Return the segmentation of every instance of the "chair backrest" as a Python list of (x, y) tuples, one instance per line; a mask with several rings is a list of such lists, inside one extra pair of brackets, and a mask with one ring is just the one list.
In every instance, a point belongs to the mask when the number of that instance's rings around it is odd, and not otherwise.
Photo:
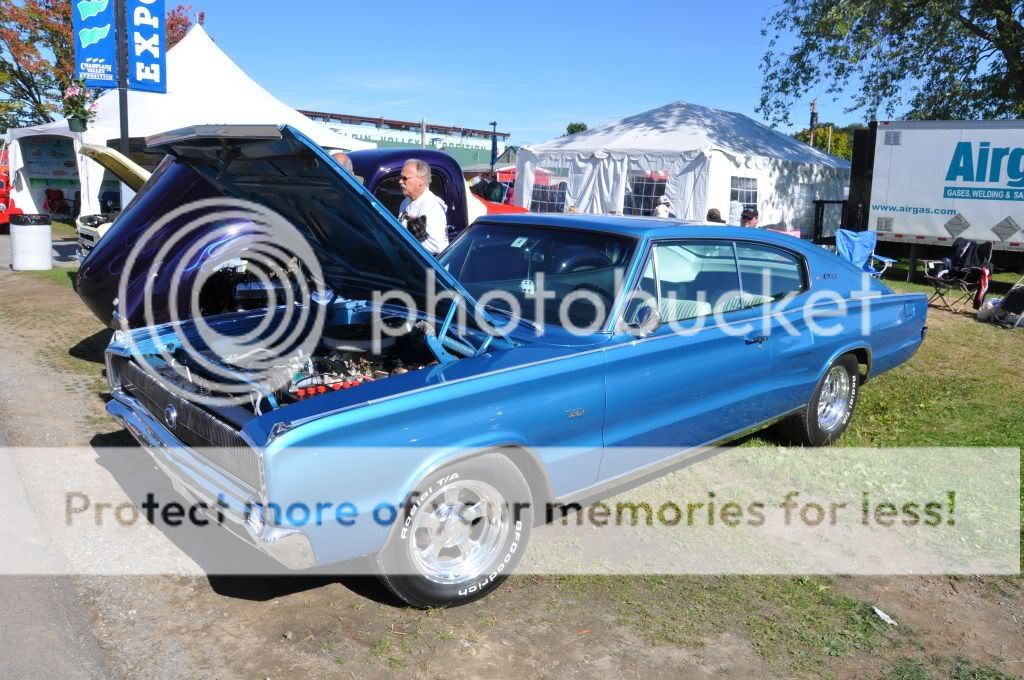
[(877, 241), (877, 233), (873, 231), (853, 231), (839, 228), (836, 232), (836, 246), (839, 256), (865, 271), (874, 272), (869, 261), (874, 252)]
[(993, 243), (989, 241), (978, 242), (959, 237), (954, 240), (952, 247), (951, 264), (951, 270), (961, 270), (986, 266), (990, 264), (993, 248)]
[(977, 255), (981, 265), (990, 265), (994, 242), (988, 241), (984, 241), (977, 245)]
[(64, 197), (63, 191), (57, 188), (51, 187), (45, 190), (45, 196), (47, 200), (51, 201), (55, 201), (63, 199)]

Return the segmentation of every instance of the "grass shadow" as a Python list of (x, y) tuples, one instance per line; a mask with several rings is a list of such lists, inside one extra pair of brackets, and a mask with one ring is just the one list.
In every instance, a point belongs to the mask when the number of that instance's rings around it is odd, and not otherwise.
[(83, 339), (69, 349), (69, 355), (75, 358), (94, 363), (104, 364), (105, 360), (104, 358), (105, 350), (108, 345), (113, 334), (112, 329), (103, 329), (86, 338)]

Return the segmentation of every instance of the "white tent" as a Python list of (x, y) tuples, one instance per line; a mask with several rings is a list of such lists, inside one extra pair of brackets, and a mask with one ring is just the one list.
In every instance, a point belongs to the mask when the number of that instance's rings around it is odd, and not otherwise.
[[(142, 137), (195, 124), (290, 124), (325, 148), (349, 150), (376, 148), (375, 144), (340, 134), (310, 119), (276, 98), (247, 75), (215, 44), (201, 26), (195, 25), (184, 38), (167, 53), (167, 94), (129, 91), (129, 136)], [(77, 173), (81, 188), (82, 214), (98, 213), (102, 167), (78, 153), (82, 143), (104, 144), (119, 137), (119, 103), (117, 90), (108, 90), (97, 101), (97, 115), (85, 133), (71, 133), (65, 120), (39, 126), (9, 130), (11, 176), (16, 204), (27, 212), (39, 212), (42, 187), (31, 192), (25, 166), (26, 151), (20, 141), (30, 137), (50, 136), (71, 138), (77, 160)]]
[(680, 218), (704, 220), (708, 208), (718, 208), (724, 218), (736, 223), (743, 205), (757, 205), (761, 224), (810, 229), (814, 199), (844, 200), (849, 180), (849, 163), (821, 152), (742, 115), (679, 101), (593, 129), (520, 149), (517, 161), (516, 203), (538, 212), (574, 210), (589, 213), (650, 214), (657, 196), (668, 195), (674, 213)]

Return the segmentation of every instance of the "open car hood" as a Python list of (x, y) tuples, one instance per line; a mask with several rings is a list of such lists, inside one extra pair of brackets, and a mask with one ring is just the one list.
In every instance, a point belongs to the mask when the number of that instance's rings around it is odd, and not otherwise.
[(301, 232), (317, 255), (327, 286), (340, 296), (350, 299), (370, 299), (375, 291), (403, 290), (420, 305), (427, 299), (427, 273), (432, 270), (436, 278), (434, 294), (445, 291), (456, 292), (465, 299), (471, 312), (477, 303), (437, 262), (375, 197), (349, 175), (326, 152), (292, 126), (252, 125), (206, 125), (180, 129), (147, 138), (148, 148), (169, 154), (193, 169), (225, 196), (253, 201), (276, 211)]
[(87, 144), (81, 146), (81, 153), (99, 164), (114, 175), (117, 179), (125, 184), (134, 192), (138, 192), (150, 177), (151, 173), (118, 151), (107, 146)]

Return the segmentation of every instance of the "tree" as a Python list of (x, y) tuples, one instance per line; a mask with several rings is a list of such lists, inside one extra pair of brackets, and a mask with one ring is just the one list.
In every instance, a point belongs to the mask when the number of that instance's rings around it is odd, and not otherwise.
[(585, 131), (589, 128), (584, 122), (572, 122), (567, 125), (566, 130), (566, 135), (570, 135)]
[[(774, 124), (789, 124), (789, 112), (795, 102), (820, 84), (837, 101), (841, 95), (851, 97), (846, 112), (863, 110), (867, 118), (875, 118), (880, 111), (893, 117), (900, 106), (910, 106), (904, 115), (914, 119), (1012, 118), (1024, 114), (1024, 0), (783, 0), (781, 8), (765, 20), (762, 34), (771, 38), (762, 60), (763, 81), (759, 112)], [(795, 34), (795, 44), (790, 50), (784, 48)]]
[(196, 14), (191, 5), (178, 5), (167, 12), (165, 24), (167, 39), (167, 50), (175, 46), (188, 32), (193, 24), (205, 25), (205, 12), (200, 11)]
[[(74, 53), (71, 0), (24, 0), (17, 5), (11, 0), (0, 0), (0, 128), (19, 127), (52, 122), (61, 110), (62, 93), (72, 82), (74, 66)], [(179, 5), (167, 13), (167, 40), (170, 47), (180, 40), (192, 25), (192, 7)], [(204, 13), (199, 13), (200, 24), (205, 18)]]
[[(866, 127), (858, 124), (840, 127), (828, 122), (820, 124), (815, 133), (813, 146), (821, 151), (830, 153), (834, 156), (847, 160), (852, 160), (852, 152), (853, 130)], [(796, 140), (810, 144), (810, 129), (806, 128), (792, 135)], [(829, 128), (832, 128), (831, 141), (831, 151), (829, 151)]]

